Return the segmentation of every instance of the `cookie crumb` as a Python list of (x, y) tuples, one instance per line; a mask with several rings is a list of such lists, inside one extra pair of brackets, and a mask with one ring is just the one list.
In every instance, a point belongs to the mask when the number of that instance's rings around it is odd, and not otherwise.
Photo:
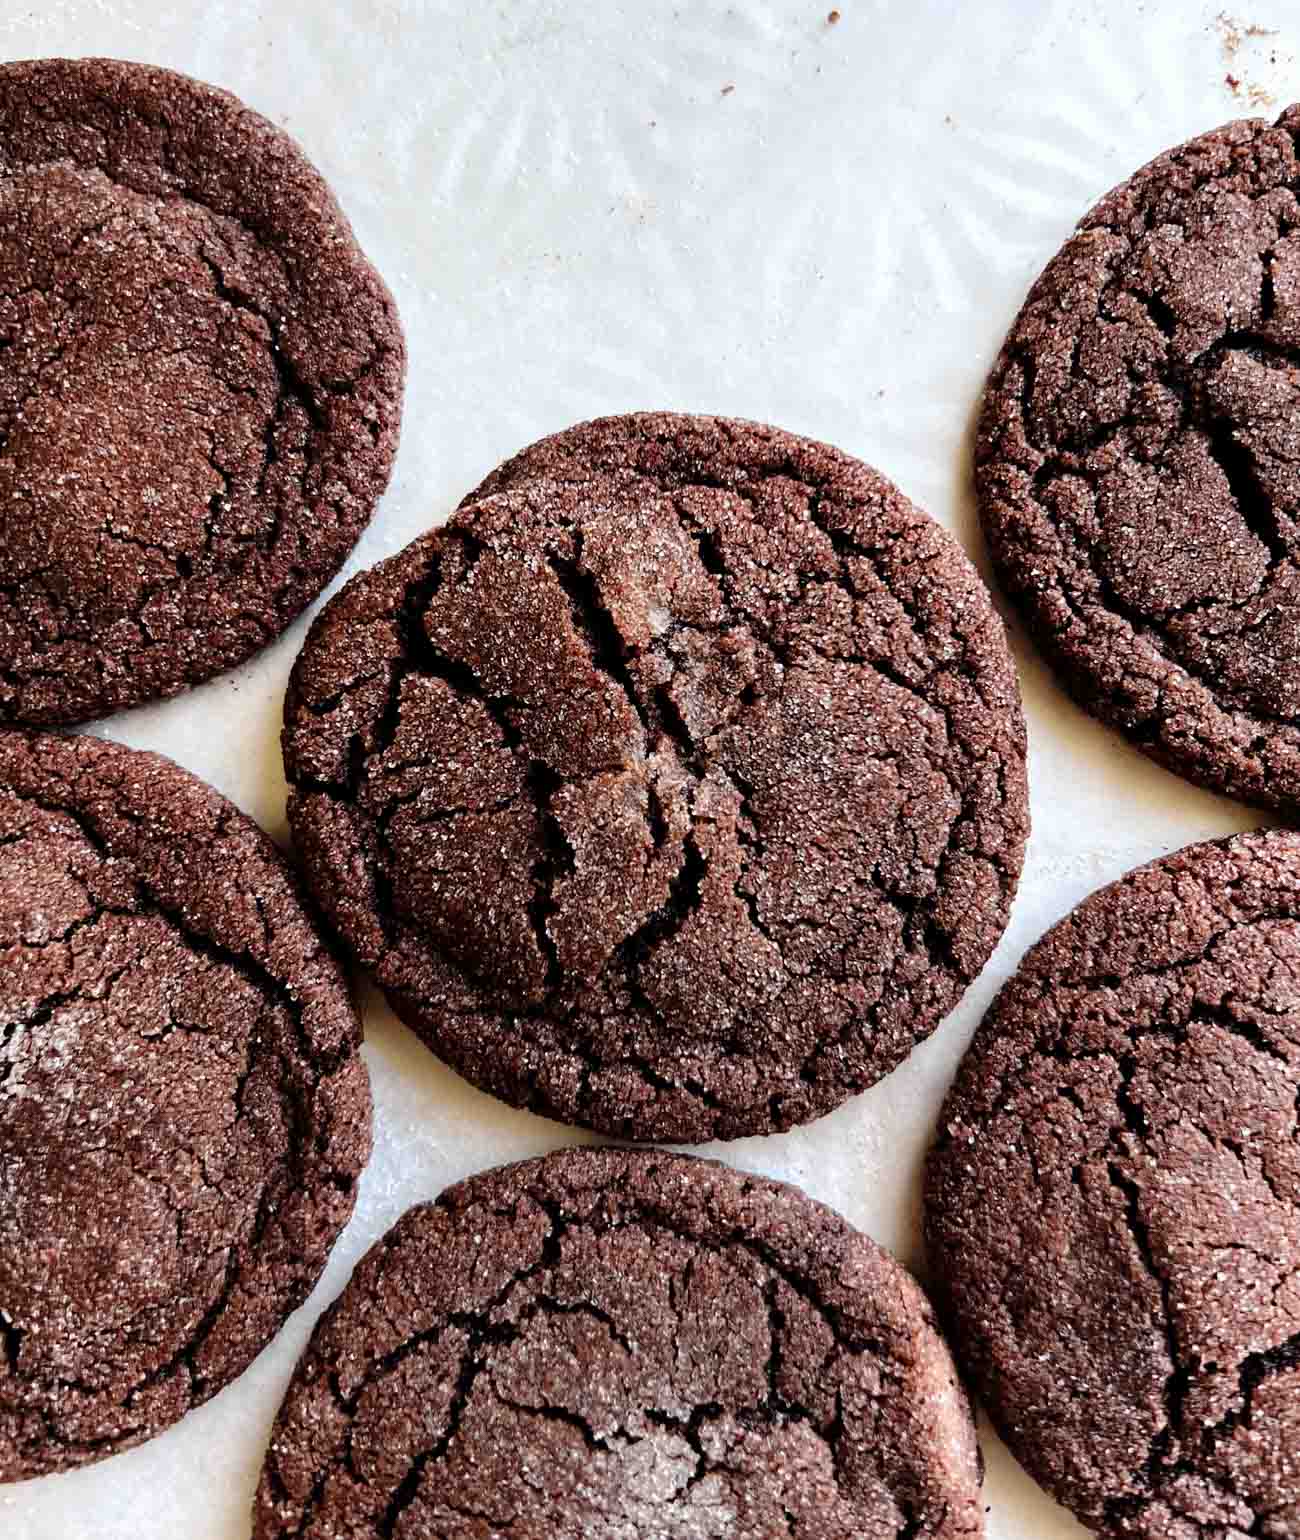
[(835, 26), (841, 21), (841, 12), (837, 9), (832, 9), (828, 14), (826, 20), (828, 26)]
[(1220, 12), (1215, 19), (1215, 25), (1219, 30), (1225, 55), (1230, 56), (1235, 53), (1242, 40), (1242, 33), (1237, 23), (1225, 12)]
[[(1223, 76), (1223, 83), (1234, 97), (1245, 98), (1252, 107), (1273, 107), (1276, 103), (1276, 95), (1268, 86), (1250, 78), (1243, 66), (1248, 63), (1265, 64), (1259, 44), (1262, 39), (1278, 37), (1278, 30), (1255, 23), (1243, 23), (1226, 12), (1220, 12), (1210, 25), (1219, 34), (1222, 59), (1233, 67)], [(1278, 64), (1278, 51), (1274, 48), (1268, 52), (1267, 65), (1275, 69)], [(1238, 55), (1244, 48), (1246, 57), (1239, 62)]]

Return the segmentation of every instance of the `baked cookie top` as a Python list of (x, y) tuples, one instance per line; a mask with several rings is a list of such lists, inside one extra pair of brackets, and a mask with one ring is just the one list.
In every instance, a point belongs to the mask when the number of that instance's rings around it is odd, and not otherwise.
[(1036, 638), (1082, 705), (1126, 733), (1145, 752), (1195, 783), (1290, 812), (1300, 806), (1300, 266), (1300, 108), (1292, 107), (1272, 126), (1258, 119), (1232, 123), (1163, 154), (1100, 202), (1034, 285), (990, 377), (978, 433), (977, 476), (984, 527), (1001, 577)]
[(615, 1150), (568, 1151), (479, 1175), (407, 1214), (366, 1256), (312, 1338), (277, 1419), (255, 1505), (254, 1540), (505, 1533), (527, 1540), (615, 1535), (631, 1540), (747, 1540), (855, 1536), (974, 1540), (983, 1533), (979, 1459), (969, 1409), (921, 1291), (895, 1262), (836, 1215), (792, 1188), (684, 1156)]
[(954, 540), (872, 469), (835, 450), (770, 428), (718, 419), (647, 415), (592, 424), (537, 447), (479, 503), (347, 586), (318, 617), (290, 680), (284, 737), (292, 829), (317, 898), (408, 1023), (469, 1079), (518, 1105), (630, 1138), (695, 1141), (785, 1128), (823, 1113), (888, 1072), (955, 1004), (1000, 937), (1020, 870), (1027, 821), (1023, 720), (1003, 630), (981, 582)]
[(86, 737), (0, 732), (0, 1482), (88, 1463), (153, 1436), (238, 1375), (310, 1291), (353, 1207), (356, 1181), (370, 1148), (370, 1096), (356, 1018), (340, 968), (320, 939), (287, 866), (262, 831), (213, 790), (163, 758)]
[(1141, 868), (1084, 901), (1029, 952), (978, 1031), (946, 1106), (928, 1169), (926, 1219), (935, 1289), (972, 1386), (1027, 1469), (1098, 1534), (1155, 1540), (1256, 1535), (1282, 1540), (1300, 1529), (1300, 836), (1275, 831), (1193, 846)]
[(226, 93), (164, 69), (107, 60), (50, 60), (0, 65), (0, 722), (44, 724), (80, 721), (181, 690), (241, 661), (278, 635), (340, 568), (386, 484), (397, 441), (406, 351), (391, 295), (359, 249), (334, 196), (288, 135)]

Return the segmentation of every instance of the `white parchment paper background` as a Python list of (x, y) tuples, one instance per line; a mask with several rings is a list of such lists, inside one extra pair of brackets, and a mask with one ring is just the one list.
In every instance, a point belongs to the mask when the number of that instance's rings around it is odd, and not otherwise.
[[(403, 439), (394, 482), (344, 574), (372, 564), (448, 514), (460, 496), (505, 455), (542, 434), (596, 414), (655, 406), (751, 416), (833, 442), (879, 466), (984, 561), (969, 486), (970, 425), (984, 374), (1032, 278), (1096, 197), (1162, 148), (1237, 115), (1275, 112), (1300, 91), (1300, 4), (1269, 0), (1226, 20), (1215, 5), (1117, 0), (1072, 4), (841, 0), (832, 26), (826, 0), (482, 0), (422, 4), (417, 0), (0, 0), (0, 58), (98, 53), (162, 63), (228, 87), (295, 134), (330, 181), (400, 303), (412, 357)], [(744, 1167), (796, 1181), (919, 1268), (918, 1172), (942, 1094), (980, 1013), (1030, 942), (1088, 891), (1169, 848), (1261, 822), (1249, 810), (1184, 786), (1073, 709), (1015, 633), (1030, 724), (1034, 827), (1024, 881), (1006, 940), (960, 1010), (887, 1081), (810, 1128), (710, 1150)], [(491, 1101), (443, 1069), (368, 991), (363, 997), (376, 1104), (376, 1149), (355, 1216), (314, 1296), (241, 1380), (152, 1444), (81, 1472), (0, 1489), (2, 1540), (247, 1540), (249, 1504), (272, 1416), (311, 1325), (363, 1251), (405, 1208), (467, 1173), (582, 1137)], [(248, 666), (181, 699), (111, 719), (96, 731), (167, 753), (212, 782), (283, 840), (285, 792), (277, 744), (283, 685), (306, 628), (303, 621)], [(991, 1540), (1064, 1540), (1084, 1532), (1034, 1488), (985, 1427)]]

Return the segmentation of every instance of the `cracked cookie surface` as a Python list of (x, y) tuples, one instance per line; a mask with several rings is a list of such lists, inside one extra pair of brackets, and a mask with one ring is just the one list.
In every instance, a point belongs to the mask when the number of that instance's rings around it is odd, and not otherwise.
[(265, 835), (224, 798), (167, 760), (100, 740), (0, 731), (0, 1482), (24, 1478), (97, 1460), (158, 1433), (239, 1374), (310, 1291), (353, 1207), (356, 1181), (370, 1147), (370, 1096), (356, 1017), (341, 970), (319, 937), (288, 867)]
[(1122, 730), (1151, 757), (1199, 784), (1292, 813), (1300, 806), (1300, 199), (1300, 107), (1292, 107), (1272, 126), (1258, 119), (1229, 124), (1162, 155), (1101, 201), (1035, 284), (991, 375), (977, 438), (977, 477), (983, 521), (1000, 576), (1039, 642), (1081, 705)]
[(386, 484), (396, 445), (406, 353), (392, 298), (359, 249), (333, 196), (290, 138), (228, 94), (166, 70), (105, 60), (51, 60), (0, 65), (0, 722), (44, 724), (84, 720), (181, 690), (239, 662), (277, 636), (339, 569)]
[(1032, 948), (978, 1031), (945, 1107), (927, 1175), (926, 1222), (934, 1280), (972, 1386), (1027, 1469), (1098, 1534), (1157, 1540), (1292, 1540), (1300, 1523), (1300, 837), (1277, 831), (1189, 847), (1138, 870), (1087, 900)]
[(455, 520), (349, 584), (317, 619), (289, 684), (285, 736), (291, 824), (318, 899), (405, 1020), (468, 1079), (513, 1103), (628, 1138), (701, 1141), (784, 1128), (824, 1113), (889, 1071), (955, 1004), (1000, 937), (1019, 873), (1027, 824), (1022, 715), (1002, 627), (975, 572), (954, 541), (874, 471), (836, 450), (754, 424), (652, 414), (593, 423), (533, 447)]
[(979, 1458), (968, 1405), (922, 1292), (895, 1261), (828, 1209), (793, 1188), (684, 1156), (620, 1150), (571, 1150), (482, 1174), (407, 1213), (361, 1262), (345, 1292), (319, 1324), (278, 1415), (255, 1507), (254, 1540), (347, 1535), (456, 1540), (504, 1532), (523, 1540), (601, 1535), (627, 1540), (829, 1540), (847, 1536), (972, 1540), (983, 1534)]

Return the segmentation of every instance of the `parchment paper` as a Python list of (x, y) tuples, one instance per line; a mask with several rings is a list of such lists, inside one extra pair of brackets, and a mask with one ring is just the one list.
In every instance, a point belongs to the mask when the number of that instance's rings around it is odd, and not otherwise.
[[(372, 564), (439, 520), (499, 459), (542, 434), (598, 413), (657, 407), (747, 415), (833, 442), (879, 466), (984, 560), (969, 487), (970, 426), (983, 377), (1030, 282), (1092, 201), (1156, 152), (1234, 116), (1275, 113), (1300, 90), (1300, 7), (1278, 0), (1226, 19), (1215, 5), (1099, 0), (1076, 4), (840, 0), (834, 25), (825, 0), (574, 0), (420, 4), (417, 0), (0, 0), (0, 58), (99, 53), (162, 63), (228, 87), (295, 134), (327, 177), (398, 298), (412, 356), (403, 441), (393, 484), (344, 575)], [(1029, 944), (1088, 891), (1174, 846), (1261, 823), (1260, 815), (1181, 784), (1072, 707), (1015, 631), (1029, 718), (1034, 825), (1025, 877), (1005, 941), (959, 1011), (888, 1080), (816, 1124), (787, 1135), (709, 1148), (735, 1164), (797, 1182), (918, 1267), (917, 1175), (942, 1094), (980, 1013)], [(314, 1296), (241, 1380), (151, 1444), (79, 1472), (0, 1489), (0, 1538), (10, 1540), (247, 1540), (249, 1505), (272, 1417), (310, 1327), (362, 1252), (405, 1208), (468, 1173), (583, 1137), (491, 1101), (442, 1068), (371, 992), (363, 992), (378, 1137), (355, 1216)], [(278, 746), (281, 697), (305, 619), (249, 665), (176, 701), (109, 719), (94, 730), (175, 756), (284, 839), (284, 790)], [(1084, 1531), (1033, 1486), (985, 1426), (990, 1540), (1065, 1540)]]

